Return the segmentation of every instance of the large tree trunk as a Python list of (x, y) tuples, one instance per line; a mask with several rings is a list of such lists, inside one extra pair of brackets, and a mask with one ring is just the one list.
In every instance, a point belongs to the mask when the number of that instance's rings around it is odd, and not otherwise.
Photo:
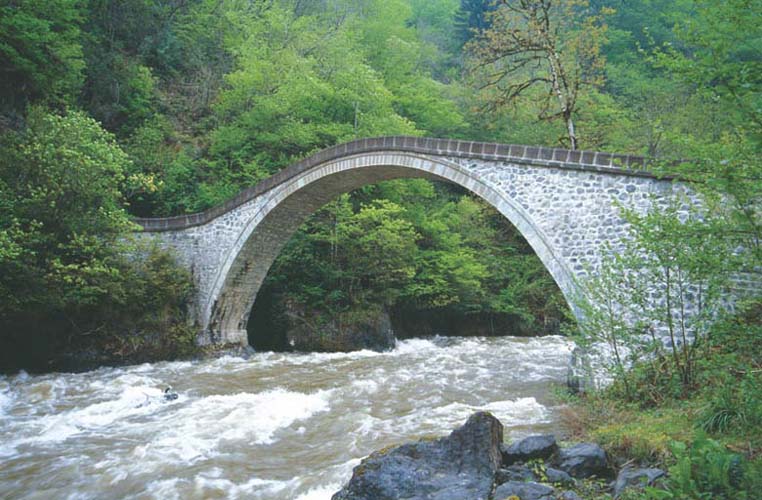
[(573, 120), (571, 116), (566, 117), (567, 132), (569, 137), (570, 143), (570, 149), (574, 150), (578, 149), (577, 139)]
[(569, 86), (558, 55), (553, 49), (548, 50), (547, 58), (551, 75), (551, 83), (553, 91), (558, 99), (561, 109), (560, 115), (565, 119), (570, 144), (570, 149), (576, 150), (578, 146), (572, 115), (574, 104), (574, 99), (570, 94)]

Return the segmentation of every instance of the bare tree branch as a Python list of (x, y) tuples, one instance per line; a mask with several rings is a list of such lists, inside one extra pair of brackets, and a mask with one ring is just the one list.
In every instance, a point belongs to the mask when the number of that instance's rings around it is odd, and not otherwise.
[(589, 10), (588, 0), (497, 0), (494, 11), (490, 12), (490, 28), (482, 32), (466, 47), (472, 57), (471, 72), (481, 74), (483, 82), (478, 87), (482, 92), (492, 88), (498, 92), (490, 95), (490, 108), (494, 109), (513, 104), (534, 86), (546, 87), (547, 93), (538, 116), (539, 120), (563, 120), (566, 126), (569, 144), (572, 149), (579, 148), (574, 119), (578, 104), (579, 89), (583, 86), (595, 86), (600, 83), (599, 71), (603, 63), (599, 50), (606, 30), (602, 15), (585, 15)]

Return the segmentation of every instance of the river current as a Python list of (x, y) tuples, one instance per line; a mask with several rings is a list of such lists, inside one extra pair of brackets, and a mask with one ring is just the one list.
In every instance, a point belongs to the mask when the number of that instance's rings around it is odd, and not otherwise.
[[(526, 338), (499, 337), (411, 339), (399, 342), (395, 350), (384, 354), (366, 351), (343, 354), (258, 353), (249, 359), (229, 357), (190, 362), (167, 362), (97, 370), (79, 374), (17, 375), (0, 378), (0, 498), (47, 499), (193, 499), (226, 498), (326, 500), (350, 478), (352, 469), (373, 450), (423, 437), (446, 435), (476, 410), (489, 410), (504, 423), (508, 440), (552, 428), (556, 416), (550, 392), (554, 382), (563, 382), (572, 342), (560, 337)], [(176, 400), (164, 401), (163, 389), (170, 384), (179, 395)]]

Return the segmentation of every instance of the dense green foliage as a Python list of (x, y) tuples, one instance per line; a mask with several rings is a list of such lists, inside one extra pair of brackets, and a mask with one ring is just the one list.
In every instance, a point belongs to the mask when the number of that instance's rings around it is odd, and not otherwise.
[(83, 1), (55, 0), (44, 2), (33, 0), (11, 1), (0, 2), (0, 59), (2, 63), (0, 86), (0, 110), (6, 118), (14, 118), (14, 112), (20, 112), (31, 102), (42, 101), (54, 105), (69, 103), (73, 100), (82, 84), (82, 73), (84, 65), (81, 28)]
[[(712, 297), (720, 285), (704, 257), (714, 250), (714, 263), (754, 266), (762, 251), (759, 207), (760, 1), (647, 0), (501, 1), (475, 0), (253, 1), (231, 0), (97, 0), (41, 2), (6, 0), (0, 2), (1, 105), (3, 218), (0, 222), (3, 316), (33, 316), (36, 307), (49, 311), (103, 307), (110, 299), (123, 303), (123, 237), (130, 229), (127, 215), (156, 216), (204, 210), (318, 149), (358, 137), (391, 134), (427, 135), (546, 145), (568, 144), (570, 122), (579, 148), (697, 159), (680, 167), (680, 175), (701, 181), (712, 219), (695, 218), (696, 228), (675, 224), (671, 213), (655, 213), (634, 222), (648, 236), (639, 243), (678, 272), (704, 272)], [(537, 331), (559, 322), (564, 301), (525, 241), (478, 199), (449, 187), (418, 181), (398, 181), (359, 190), (330, 204), (305, 224), (274, 265), (265, 291), (275, 297), (279, 310), (301, 315), (368, 314), (384, 307), (404, 317), (431, 315), (518, 326), (518, 331)], [(488, 59), (502, 53), (483, 49), (500, 40), (519, 40), (518, 48), (532, 51), (534, 42), (557, 51), (556, 66), (544, 66), (543, 57), (523, 60), (520, 52), (498, 61)], [(495, 70), (504, 72), (503, 90), (535, 80), (543, 84), (522, 89), (522, 99), (509, 99), (490, 82)], [(521, 22), (521, 13), (532, 13), (533, 5), (544, 10), (550, 31)], [(689, 386), (696, 360), (690, 352), (677, 368)], [(567, 93), (559, 109), (552, 103), (561, 81), (558, 71), (566, 73)], [(746, 262), (718, 258), (741, 244)], [(665, 311), (641, 311), (644, 323)], [(650, 279), (665, 279), (664, 267)], [(679, 248), (663, 244), (679, 237)]]
[[(271, 270), (262, 293), (273, 293), (281, 304), (287, 304), (289, 314), (320, 311), (326, 320), (340, 314), (348, 314), (357, 319), (378, 314), (381, 309), (391, 310), (399, 321), (397, 334), (403, 336), (434, 331), (453, 334), (458, 331), (446, 325), (456, 318), (469, 318), (470, 325), (459, 331), (487, 334), (505, 333), (528, 334), (556, 331), (566, 306), (552, 279), (530, 247), (499, 214), (473, 198), (455, 192), (450, 187), (418, 180), (387, 182), (341, 197), (316, 214), (289, 243)], [(425, 320), (440, 317), (443, 321)]]
[[(136, 359), (148, 355), (143, 348), (148, 334), (156, 337), (148, 344), (163, 355), (173, 354), (190, 340), (183, 322), (183, 310), (191, 289), (189, 275), (175, 268), (172, 259), (155, 249), (146, 248), (126, 240), (133, 227), (124, 208), (123, 192), (139, 181), (126, 175), (129, 160), (110, 134), (82, 112), (70, 112), (63, 116), (53, 115), (36, 108), (29, 112), (26, 126), (22, 131), (5, 133), (0, 149), (0, 195), (3, 217), (0, 221), (0, 302), (2, 367), (39, 366), (55, 357), (57, 352), (93, 350), (97, 359), (89, 360), (91, 366), (102, 360)], [(144, 253), (145, 259), (127, 258), (127, 254)]]
[[(32, 364), (42, 367), (69, 354), (90, 354), (92, 363), (183, 355), (193, 349), (193, 330), (184, 321), (192, 281), (166, 253), (131, 240), (130, 215), (159, 216), (204, 210), (320, 148), (358, 137), (405, 134), (575, 147), (692, 161), (652, 163), (655, 172), (690, 179), (704, 201), (700, 210), (688, 202), (623, 216), (633, 225), (633, 242), (589, 282), (582, 335), (611, 347), (613, 384), (578, 407), (580, 427), (621, 455), (665, 464), (672, 472), (666, 489), (632, 495), (650, 498), (749, 498), (759, 490), (762, 400), (759, 298), (732, 312), (721, 299), (736, 273), (762, 266), (762, 58), (762, 2), (758, 0), (434, 0), (48, 0), (0, 0), (0, 369)], [(529, 246), (504, 219), (478, 199), (449, 186), (417, 180), (388, 182), (341, 196), (307, 221), (276, 260), (261, 294), (279, 321), (362, 321), (386, 309), (414, 332), (467, 324), (474, 333), (555, 331), (566, 302)], [(657, 340), (657, 331), (670, 337), (672, 349)], [(700, 297), (696, 314), (682, 307)]]
[(117, 238), (130, 224), (127, 214), (121, 208), (121, 185), (125, 182), (124, 167), (128, 160), (109, 135), (93, 120), (78, 112), (74, 112), (65, 117), (43, 114), (36, 110), (30, 113), (27, 127), (22, 134), (6, 134), (1, 169), (4, 226), (2, 230), (7, 244), (3, 258), (2, 300), (5, 312), (22, 311), (39, 306), (53, 308), (96, 301), (102, 295), (108, 295), (114, 247), (119, 244)]

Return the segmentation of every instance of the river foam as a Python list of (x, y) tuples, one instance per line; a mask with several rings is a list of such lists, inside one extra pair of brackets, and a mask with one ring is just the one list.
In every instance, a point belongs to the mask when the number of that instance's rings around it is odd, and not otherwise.
[[(489, 410), (505, 424), (507, 436), (516, 437), (547, 429), (554, 421), (555, 410), (549, 397), (549, 385), (563, 380), (571, 343), (559, 337), (525, 339), (505, 338), (440, 338), (403, 340), (392, 352), (314, 353), (307, 354), (261, 353), (247, 360), (231, 357), (192, 362), (168, 362), (120, 368), (105, 368), (82, 374), (17, 375), (0, 379), (0, 498), (100, 498), (160, 499), (245, 498), (279, 500), (326, 500), (342, 485), (362, 458), (374, 450), (413, 439), (446, 435), (476, 410)], [(162, 391), (171, 384), (180, 398), (165, 402)]]

